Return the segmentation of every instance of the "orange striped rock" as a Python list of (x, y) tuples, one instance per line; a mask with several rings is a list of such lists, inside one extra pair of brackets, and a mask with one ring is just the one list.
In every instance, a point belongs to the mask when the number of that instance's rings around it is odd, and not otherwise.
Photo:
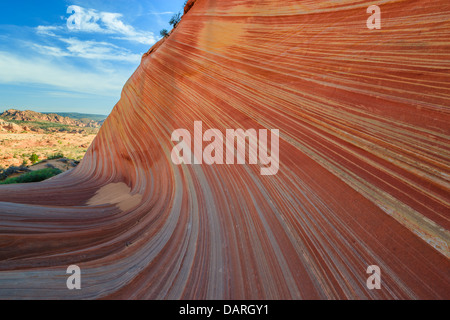
[[(178, 27), (143, 56), (142, 63), (125, 85), (120, 99), (78, 168), (39, 184), (0, 186), (0, 298), (174, 299), (450, 299), (449, 227), (450, 121), (450, 1), (375, 1), (369, 4), (360, 1), (190, 0)], [(194, 121), (202, 121), (204, 129), (279, 129), (280, 168), (276, 175), (262, 177), (259, 164), (229, 165), (176, 165), (171, 162), (172, 132), (183, 127), (193, 135)], [(68, 290), (66, 268), (72, 264), (81, 267), (82, 290)], [(367, 6), (380, 5), (382, 26), (378, 31), (367, 29)], [(381, 269), (381, 290), (367, 288), (367, 268), (373, 264)]]

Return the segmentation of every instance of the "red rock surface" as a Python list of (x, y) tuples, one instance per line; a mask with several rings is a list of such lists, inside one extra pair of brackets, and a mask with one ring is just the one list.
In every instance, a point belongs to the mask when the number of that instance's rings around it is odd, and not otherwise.
[[(450, 1), (382, 1), (382, 30), (369, 30), (366, 25), (368, 3), (360, 1), (190, 0), (192, 6), (176, 29), (145, 55), (140, 66), (126, 84), (120, 100), (78, 168), (41, 184), (0, 187), (0, 298), (239, 299), (383, 299), (450, 298), (449, 227), (449, 199), (450, 11)], [(257, 165), (172, 165), (170, 154), (174, 144), (170, 138), (174, 129), (184, 128), (193, 133), (193, 122), (202, 120), (204, 128), (280, 129), (280, 170), (276, 176), (261, 176)], [(82, 290), (69, 291), (66, 287), (66, 268), (73, 263), (82, 269)], [(366, 269), (370, 264), (381, 267), (382, 290), (368, 290)]]

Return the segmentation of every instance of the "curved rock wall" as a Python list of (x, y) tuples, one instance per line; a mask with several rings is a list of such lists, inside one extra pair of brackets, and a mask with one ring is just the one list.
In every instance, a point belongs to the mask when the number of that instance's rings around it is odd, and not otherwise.
[[(448, 1), (374, 1), (382, 10), (382, 27), (379, 31), (366, 28), (368, 3), (359, 1), (235, 0), (191, 0), (179, 26), (145, 55), (140, 66), (125, 85), (120, 99), (78, 169), (38, 184), (0, 187), (0, 298), (239, 299), (401, 299), (428, 298), (449, 299), (449, 180), (450, 30)], [(171, 159), (173, 130), (184, 128), (194, 136), (194, 121), (202, 121), (204, 129), (279, 129), (280, 166), (277, 175), (261, 176), (261, 165), (174, 165)], [(82, 291), (66, 289), (66, 268), (74, 263), (82, 269)], [(369, 290), (366, 284), (370, 264), (381, 268), (382, 290)]]

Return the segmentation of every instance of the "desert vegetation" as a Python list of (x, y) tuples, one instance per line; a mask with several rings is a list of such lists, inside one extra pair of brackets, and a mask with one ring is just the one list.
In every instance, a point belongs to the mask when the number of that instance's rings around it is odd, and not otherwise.
[[(35, 171), (48, 168), (56, 168), (62, 172), (73, 168), (84, 156), (97, 133), (106, 116), (71, 113), (57, 114), (40, 113), (32, 111), (21, 111), (10, 109), (0, 115), (0, 182), (8, 178), (15, 178), (25, 174), (30, 171)], [(34, 182), (35, 173), (29, 180), (22, 182)], [(48, 175), (37, 174), (36, 177), (44, 177)], [(43, 173), (57, 172), (48, 170)]]
[[(170, 20), (169, 23), (175, 29), (181, 20), (182, 16), (182, 12), (178, 12), (173, 15)], [(162, 38), (169, 36), (170, 32), (166, 29), (162, 29), (160, 32), (161, 37), (164, 37)], [(184, 7), (185, 7), (188, 1), (185, 1), (182, 9), (184, 12)]]
[(4, 181), (0, 181), (0, 185), (10, 184), (23, 183), (38, 182), (43, 181), (59, 174), (63, 171), (57, 168), (44, 168), (44, 169), (33, 171), (28, 172), (18, 176), (5, 179)]

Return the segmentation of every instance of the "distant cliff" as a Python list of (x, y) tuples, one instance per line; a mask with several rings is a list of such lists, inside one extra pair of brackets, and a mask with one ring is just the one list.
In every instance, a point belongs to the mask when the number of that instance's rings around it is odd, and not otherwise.
[(0, 118), (1, 118), (7, 121), (15, 120), (13, 121), (36, 122), (48, 122), (81, 127), (100, 127), (103, 121), (96, 121), (88, 118), (88, 117), (77, 119), (61, 115), (54, 113), (41, 113), (29, 110), (23, 111), (12, 109), (10, 109), (0, 114)]
[(98, 120), (100, 116), (94, 115), (92, 120), (88, 115), (76, 114), (72, 114), (80, 116), (77, 119), (70, 117), (54, 113), (41, 113), (29, 110), (23, 111), (12, 109), (10, 109), (0, 114), (0, 131), (22, 132), (23, 131), (34, 131), (38, 132), (45, 131), (52, 131), (50, 132), (60, 131), (79, 132), (81, 127), (81, 131), (86, 130), (89, 128), (98, 129), (102, 125), (104, 120)]

